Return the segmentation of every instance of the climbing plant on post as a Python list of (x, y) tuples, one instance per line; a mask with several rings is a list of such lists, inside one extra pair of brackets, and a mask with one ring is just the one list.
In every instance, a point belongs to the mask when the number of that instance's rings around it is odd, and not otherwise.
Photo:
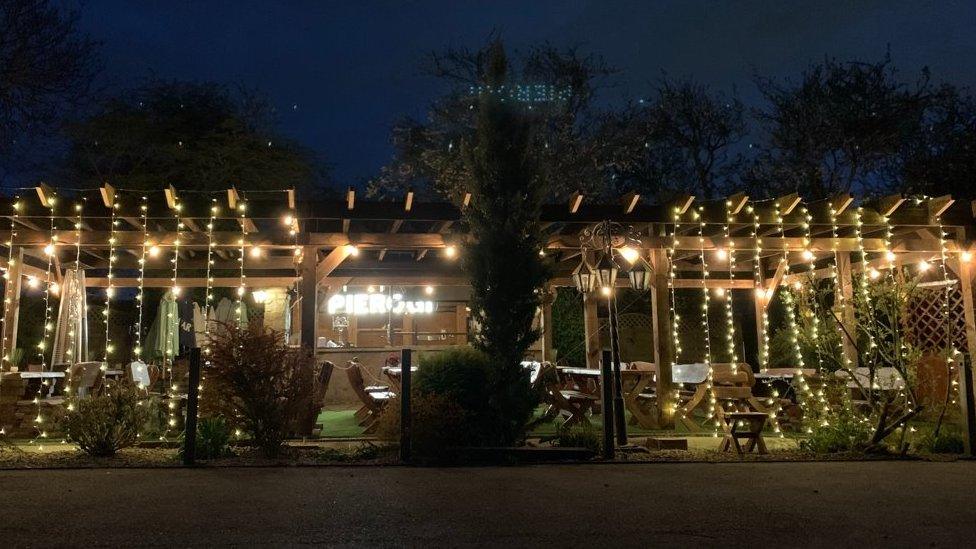
[(465, 162), (469, 171), (471, 199), (463, 214), (473, 236), (472, 243), (466, 252), (464, 265), (472, 285), (471, 310), (479, 328), (473, 343), (492, 359), (493, 366), (488, 386), (490, 404), (498, 413), (498, 424), (484, 427), (495, 431), (493, 437), (498, 444), (509, 444), (519, 437), (535, 406), (535, 401), (525, 372), (520, 363), (528, 349), (540, 336), (532, 322), (540, 305), (542, 287), (549, 277), (549, 270), (540, 252), (543, 247), (539, 217), (545, 190), (530, 144), (533, 131), (533, 111), (504, 91), (507, 84), (508, 63), (502, 45), (496, 42), (492, 48), (484, 77), (485, 87), (472, 100), (477, 113), (475, 130), (463, 146)]

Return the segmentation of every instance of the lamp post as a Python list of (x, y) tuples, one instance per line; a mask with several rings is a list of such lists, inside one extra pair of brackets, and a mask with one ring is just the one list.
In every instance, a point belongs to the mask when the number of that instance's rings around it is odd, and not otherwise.
[[(619, 346), (619, 338), (615, 284), (621, 267), (614, 258), (615, 253), (631, 264), (628, 274), (632, 287), (636, 290), (643, 291), (649, 287), (651, 276), (650, 266), (633, 245), (639, 246), (640, 242), (632, 228), (607, 220), (583, 231), (580, 236), (582, 252), (580, 265), (575, 269), (572, 276), (578, 290), (585, 294), (593, 291), (597, 285), (607, 295), (610, 324), (610, 356), (612, 364), (612, 381), (607, 368), (603, 368), (602, 381), (605, 395), (609, 395), (610, 382), (613, 388), (613, 414), (609, 413), (611, 408), (604, 403), (604, 427), (605, 441), (611, 441), (615, 426), (617, 445), (627, 444), (627, 436), (622, 393), (622, 379)], [(601, 252), (595, 268), (590, 266), (586, 257), (586, 249), (593, 249)]]

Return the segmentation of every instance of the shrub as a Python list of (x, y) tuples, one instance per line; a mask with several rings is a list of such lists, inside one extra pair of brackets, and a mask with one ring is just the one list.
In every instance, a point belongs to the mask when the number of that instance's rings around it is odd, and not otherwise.
[(964, 443), (962, 435), (955, 431), (943, 429), (938, 435), (930, 433), (920, 438), (917, 443), (919, 450), (930, 453), (937, 454), (961, 454), (964, 450)]
[(280, 451), (289, 428), (306, 409), (312, 390), (313, 363), (311, 353), (306, 349), (298, 349), (287, 346), (283, 333), (264, 327), (258, 319), (241, 328), (233, 324), (224, 324), (211, 331), (211, 346), (210, 365), (206, 374), (208, 382), (212, 387), (204, 404), (213, 414), (224, 417), (235, 426), (240, 427), (267, 457), (276, 457)]
[[(229, 444), (231, 439), (231, 429), (225, 420), (221, 417), (207, 417), (200, 420), (197, 425), (196, 442), (196, 458), (206, 460), (232, 455)], [(182, 459), (184, 448), (181, 443), (180, 455)]]
[(417, 373), (415, 387), (420, 395), (439, 395), (447, 398), (447, 402), (457, 405), (464, 411), (460, 428), (464, 440), (459, 440), (457, 445), (511, 445), (521, 436), (538, 400), (532, 389), (528, 379), (528, 372), (520, 369), (518, 376), (508, 376), (507, 368), (500, 368), (484, 353), (471, 347), (459, 346), (435, 354), (423, 355), (421, 362), (422, 366)]
[(846, 452), (857, 452), (864, 451), (869, 445), (873, 429), (872, 425), (858, 420), (851, 412), (838, 413), (836, 417), (826, 425), (820, 424), (811, 427), (811, 432), (808, 438), (800, 443), (800, 448), (820, 454)]
[(602, 445), (601, 434), (592, 426), (588, 424), (569, 426), (564, 425), (559, 427), (552, 443), (556, 446), (563, 447), (584, 448), (589, 449), (596, 453), (601, 451)]
[(92, 456), (107, 457), (115, 455), (119, 450), (134, 445), (137, 441), (139, 432), (148, 418), (147, 410), (140, 402), (141, 394), (134, 389), (118, 388), (106, 394), (72, 401), (68, 412), (63, 419), (63, 425), (70, 439), (79, 445), (80, 449)]
[[(412, 391), (411, 406), (412, 454), (421, 459), (437, 459), (443, 457), (443, 450), (452, 447), (471, 445), (473, 439), (477, 439), (479, 435), (468, 431), (473, 425), (467, 421), (468, 414), (452, 397), (443, 394), (423, 393), (416, 389)], [(399, 399), (394, 399), (389, 404), (380, 419), (377, 435), (382, 439), (390, 441), (398, 441), (400, 434), (400, 406)]]

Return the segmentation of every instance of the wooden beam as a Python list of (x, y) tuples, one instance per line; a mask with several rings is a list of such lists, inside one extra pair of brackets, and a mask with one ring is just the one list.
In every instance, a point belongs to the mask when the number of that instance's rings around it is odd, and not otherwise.
[(468, 207), (470, 204), (471, 198), (472, 196), (470, 192), (465, 192), (462, 199), (462, 207)]
[[(839, 252), (836, 256), (836, 262), (837, 276), (839, 280), (839, 288), (835, 287), (834, 291), (835, 297), (835, 308), (839, 309), (839, 317), (848, 334), (855, 335), (855, 320), (854, 305), (853, 272), (850, 252)], [(854, 344), (846, 337), (842, 337), (843, 352), (852, 365), (857, 363), (857, 350)]]
[(599, 368), (602, 350), (598, 312), (598, 296), (597, 292), (591, 292), (583, 296), (583, 309), (584, 331), (586, 366), (588, 368), (594, 369)]
[(657, 368), (656, 385), (656, 394), (659, 395), (657, 407), (658, 415), (658, 428), (672, 428), (674, 423), (673, 406), (673, 378), (672, 365), (675, 361), (672, 333), (672, 324), (669, 295), (669, 274), (667, 252), (663, 250), (653, 250), (650, 256), (654, 274), (652, 292), (652, 313), (654, 361)]
[(164, 189), (164, 193), (167, 205), (170, 209), (176, 209), (178, 204), (178, 197), (177, 192), (174, 186), (171, 184), (166, 188)]
[(350, 245), (343, 245), (335, 248), (325, 256), (322, 260), (317, 263), (315, 271), (316, 281), (320, 281), (328, 276), (347, 258), (353, 253), (354, 248)]
[(114, 207), (116, 194), (115, 189), (112, 185), (106, 182), (100, 189), (100, 193), (104, 204), (106, 208), (111, 209)]
[(428, 251), (429, 250), (425, 248), (417, 252), (415, 260), (417, 261), (421, 261), (427, 255)]
[(947, 194), (939, 197), (931, 198), (928, 200), (929, 214), (932, 218), (941, 216), (954, 202), (951, 196)]
[(554, 288), (546, 287), (543, 292), (540, 321), (542, 332), (542, 360), (555, 363), (556, 358), (554, 353), (553, 338), (553, 322), (552, 305), (555, 298)]
[(749, 197), (743, 193), (736, 193), (727, 199), (727, 203), (729, 210), (732, 215), (738, 215), (745, 206), (748, 201)]
[(792, 193), (779, 198), (775, 201), (778, 206), (781, 216), (787, 216), (800, 204), (801, 200), (797, 193)]
[(904, 196), (900, 194), (886, 196), (880, 199), (878, 205), (878, 213), (884, 217), (889, 217), (907, 200)]
[(837, 195), (830, 200), (830, 206), (833, 208), (835, 216), (840, 216), (850, 207), (854, 200), (853, 194), (849, 193), (842, 193)]
[(766, 281), (766, 287), (764, 303), (764, 307), (768, 308), (770, 302), (772, 301), (771, 296), (779, 286), (785, 274), (787, 265), (787, 259), (783, 256), (778, 264), (774, 273), (773, 277)]
[(5, 298), (4, 315), (2, 328), (3, 346), (2, 366), (4, 362), (8, 362), (12, 350), (17, 348), (17, 341), (22, 280), (23, 269), (25, 265), (23, 260), (24, 254), (23, 248), (17, 248), (12, 256), (14, 260), (14, 265), (7, 265), (7, 279), (5, 285)]
[(674, 214), (683, 215), (688, 211), (695, 199), (694, 195), (686, 194), (682, 194), (673, 201), (670, 209)]
[(317, 251), (315, 247), (305, 246), (301, 266), (301, 280), (299, 284), (299, 293), (301, 297), (300, 310), (300, 342), (302, 347), (315, 351), (316, 345), (318, 311), (317, 306), (317, 299), (319, 276), (319, 264), (317, 264)]
[(49, 209), (54, 203), (56, 193), (50, 186), (43, 182), (34, 187), (37, 193), (42, 206)]
[(228, 207), (230, 211), (236, 211), (238, 203), (240, 200), (240, 196), (238, 192), (235, 187), (230, 187), (232, 188), (227, 189), (227, 197)]
[(404, 206), (404, 210), (408, 212), (412, 209), (414, 197), (414, 193), (412, 190), (408, 190), (406, 194), (405, 202)]
[(570, 196), (569, 205), (569, 213), (574, 214), (578, 211), (583, 200), (583, 196), (580, 192), (576, 191)]
[(346, 194), (346, 206), (347, 210), (353, 210), (355, 206), (355, 191), (352, 187), (348, 187)]
[(286, 190), (287, 196), (288, 209), (294, 211), (296, 208), (296, 196), (295, 189), (294, 188)]
[[(299, 278), (293, 274), (288, 276), (273, 276), (269, 277), (249, 276), (246, 279), (248, 287), (254, 288), (282, 287), (291, 285)], [(185, 288), (203, 288), (207, 286), (207, 277), (178, 277), (178, 284)], [(119, 288), (136, 288), (140, 286), (137, 276), (125, 277), (113, 277), (111, 280), (112, 286)], [(170, 277), (144, 277), (144, 287), (167, 288), (172, 287), (173, 283)], [(240, 286), (240, 276), (231, 277), (213, 277), (212, 287), (235, 288)], [(97, 288), (104, 288), (109, 286), (109, 279), (105, 277), (86, 277), (86, 287)]]
[(632, 191), (628, 193), (622, 197), (621, 202), (623, 209), (623, 214), (630, 214), (638, 204), (640, 199), (640, 194)]

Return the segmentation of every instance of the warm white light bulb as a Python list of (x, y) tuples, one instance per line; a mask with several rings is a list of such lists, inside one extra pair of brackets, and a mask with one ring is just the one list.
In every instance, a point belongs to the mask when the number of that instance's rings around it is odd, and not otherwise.
[(148, 250), (148, 254), (151, 258), (155, 258), (159, 256), (160, 252), (160, 248), (156, 245), (152, 245)]
[(626, 246), (619, 249), (620, 255), (627, 261), (631, 263), (635, 262), (639, 258), (640, 254), (638, 250), (630, 246)]
[(716, 250), (716, 256), (719, 260), (723, 260), (727, 259), (728, 255), (728, 253), (725, 249), (721, 248), (720, 248)]
[(453, 258), (457, 255), (457, 249), (454, 245), (450, 245), (445, 248), (444, 253), (447, 258)]
[(967, 262), (971, 261), (972, 257), (972, 253), (968, 251), (964, 251), (960, 254), (960, 258), (963, 262)]
[(922, 260), (918, 265), (919, 271), (924, 272), (928, 270), (931, 266), (931, 265), (928, 261)]
[(43, 250), (45, 254), (49, 256), (53, 256), (55, 252), (55, 247), (53, 244), (49, 244), (45, 246)]
[(254, 246), (250, 249), (249, 253), (251, 257), (256, 259), (261, 257), (262, 255), (262, 249), (258, 246)]
[(349, 244), (345, 246), (348, 255), (355, 257), (359, 255), (359, 250), (355, 245)]
[(434, 288), (435, 287), (427, 285), (424, 290), (426, 295), (433, 295), (434, 291)]

